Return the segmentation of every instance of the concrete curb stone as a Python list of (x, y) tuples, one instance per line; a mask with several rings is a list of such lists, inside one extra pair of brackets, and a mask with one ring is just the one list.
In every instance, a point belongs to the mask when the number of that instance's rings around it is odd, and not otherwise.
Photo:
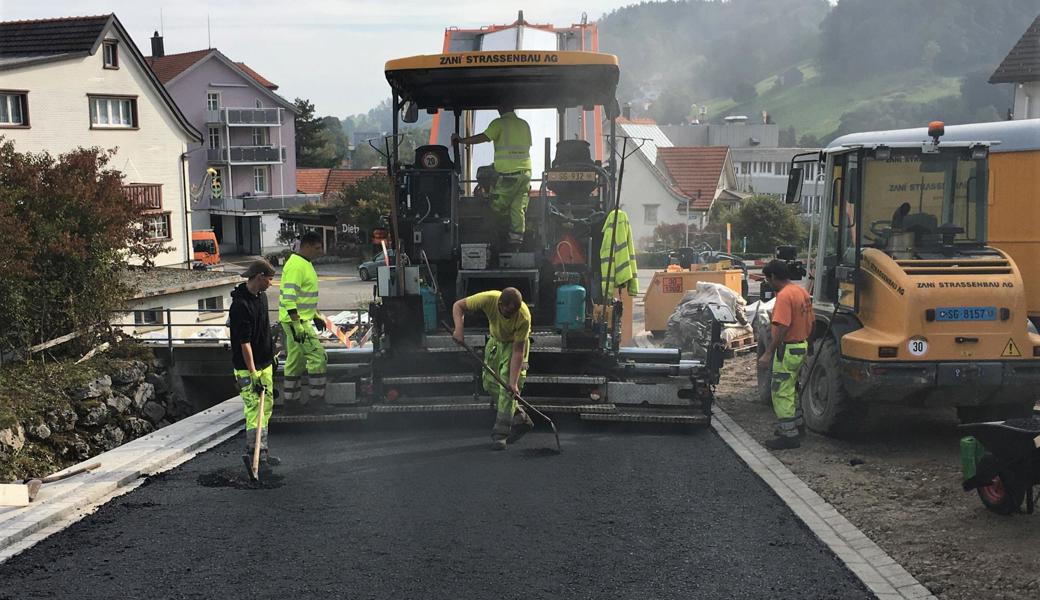
[(193, 457), (198, 453), (224, 441), (237, 434), (244, 422), (241, 397), (235, 397), (159, 430), (82, 462), (79, 467), (99, 460), (103, 466), (93, 472), (44, 486), (34, 502), (26, 507), (0, 507), (0, 563), (83, 517), (112, 498), (141, 484), (142, 478), (168, 470)]
[(713, 410), (712, 427), (731, 448), (785, 503), (822, 542), (881, 600), (935, 600), (935, 596), (882, 549), (759, 444), (722, 410), (716, 406)]

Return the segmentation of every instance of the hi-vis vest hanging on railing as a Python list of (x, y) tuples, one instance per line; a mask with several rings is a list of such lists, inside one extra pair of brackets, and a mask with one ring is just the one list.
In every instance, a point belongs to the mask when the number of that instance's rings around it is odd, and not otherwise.
[(500, 173), (512, 173), (531, 170), (532, 166), (530, 155), (530, 150), (532, 143), (530, 128), (528, 124), (513, 113), (506, 113), (493, 121), (485, 133), (494, 143), (494, 166), (496, 171)]
[[(615, 288), (627, 287), (629, 295), (633, 296), (637, 294), (639, 290), (637, 274), (637, 267), (631, 228), (627, 214), (619, 210), (617, 214), (617, 234), (613, 235), (615, 211), (611, 211), (607, 216), (602, 229), (603, 237), (600, 250), (601, 272), (603, 287), (602, 291), (605, 296), (613, 297)], [(612, 239), (614, 243), (613, 252), (613, 262), (611, 265), (611, 245)]]

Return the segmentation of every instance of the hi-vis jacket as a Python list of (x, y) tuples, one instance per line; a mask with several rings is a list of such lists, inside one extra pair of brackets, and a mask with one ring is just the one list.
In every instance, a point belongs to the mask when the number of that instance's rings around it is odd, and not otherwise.
[[(601, 271), (604, 295), (613, 297), (613, 288), (627, 287), (629, 295), (635, 296), (639, 290), (633, 240), (631, 228), (627, 214), (619, 210), (617, 214), (617, 234), (613, 234), (615, 211), (610, 211), (602, 228), (603, 238), (600, 249)], [(612, 239), (614, 242), (612, 266), (610, 260)], [(614, 273), (608, 273), (609, 268)]]
[(317, 275), (311, 262), (297, 254), (292, 254), (285, 264), (280, 281), (279, 322), (290, 322), (289, 311), (295, 309), (301, 321), (308, 322), (314, 318), (317, 313), (319, 288)]
[(483, 134), (494, 143), (494, 166), (496, 171), (503, 174), (514, 173), (521, 171), (530, 171), (532, 167), (530, 152), (532, 144), (532, 138), (530, 128), (527, 122), (521, 119), (513, 111), (502, 115), (491, 122)]

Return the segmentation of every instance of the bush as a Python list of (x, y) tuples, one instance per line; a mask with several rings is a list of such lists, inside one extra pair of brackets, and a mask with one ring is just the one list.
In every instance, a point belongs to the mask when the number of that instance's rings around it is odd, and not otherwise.
[[(142, 212), (123, 195), (123, 174), (107, 167), (115, 151), (104, 152), (97, 148), (74, 150), (55, 158), (46, 153), (20, 153), (0, 137), (0, 249), (0, 271), (3, 275), (0, 298), (0, 353), (15, 351), (108, 321), (114, 311), (123, 308), (134, 291), (124, 274), (130, 264), (152, 265), (152, 259), (167, 248), (149, 241), (141, 224)], [(82, 347), (94, 341), (91, 336), (83, 336), (73, 345)]]

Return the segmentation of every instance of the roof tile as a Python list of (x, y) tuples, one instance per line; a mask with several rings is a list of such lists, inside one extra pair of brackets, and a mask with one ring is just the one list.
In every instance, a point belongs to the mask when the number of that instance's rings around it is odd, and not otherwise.
[(158, 78), (164, 85), (208, 55), (215, 50), (208, 49), (183, 53), (166, 55), (161, 57), (147, 57), (146, 59)]
[(729, 151), (729, 147), (721, 146), (659, 148), (657, 154), (659, 161), (675, 182), (681, 192), (688, 198), (693, 200), (692, 208), (696, 210), (709, 210), (715, 197)]
[(1040, 81), (1040, 16), (1037, 17), (988, 80), (990, 84)]
[(87, 53), (91, 51), (112, 15), (100, 15), (98, 16), (61, 18), (38, 20), (0, 22), (0, 57), (33, 56), (43, 56), (72, 53)]
[(326, 168), (296, 168), (297, 191), (300, 193), (309, 194), (324, 194), (329, 176), (330, 169)]

